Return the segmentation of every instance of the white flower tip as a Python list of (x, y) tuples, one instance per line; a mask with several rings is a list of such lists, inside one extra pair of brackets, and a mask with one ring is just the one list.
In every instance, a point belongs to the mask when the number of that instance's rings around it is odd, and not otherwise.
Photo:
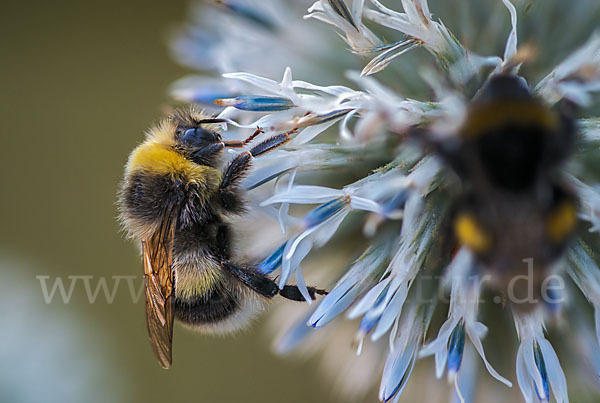
[(448, 370), (447, 375), (447, 381), (449, 385), (455, 384), (457, 376), (457, 372), (453, 370)]
[(366, 335), (364, 332), (359, 330), (355, 336), (351, 346), (356, 348), (356, 356), (360, 356), (362, 352), (363, 344), (365, 335)]

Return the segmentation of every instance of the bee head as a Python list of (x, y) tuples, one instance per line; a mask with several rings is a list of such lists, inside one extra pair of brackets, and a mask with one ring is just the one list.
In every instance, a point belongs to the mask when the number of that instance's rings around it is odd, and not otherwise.
[(206, 129), (202, 127), (193, 127), (179, 126), (176, 130), (175, 136), (177, 144), (186, 149), (195, 150), (201, 149), (216, 143), (222, 142), (220, 134), (214, 131)]
[[(189, 159), (200, 165), (212, 166), (216, 166), (220, 155), (224, 147), (224, 144), (218, 132), (201, 126), (209, 122), (203, 121), (196, 121), (193, 126), (187, 125), (179, 125), (175, 131), (175, 148)], [(216, 119), (210, 119), (211, 124)]]
[(213, 166), (215, 165), (224, 146), (218, 124), (227, 120), (212, 117), (193, 107), (190, 109), (177, 111), (170, 118), (175, 128), (173, 136), (174, 144), (174, 148), (184, 155), (188, 158), (199, 164)]

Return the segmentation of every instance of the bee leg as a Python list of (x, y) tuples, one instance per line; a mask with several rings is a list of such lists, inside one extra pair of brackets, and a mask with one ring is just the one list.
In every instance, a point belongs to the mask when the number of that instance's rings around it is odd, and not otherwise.
[(253, 134), (244, 140), (242, 141), (223, 141), (224, 145), (227, 147), (235, 148), (239, 148), (244, 146), (251, 142), (255, 137), (264, 132), (261, 127), (257, 127), (257, 128)]
[(295, 133), (296, 131), (295, 129), (285, 133), (279, 134), (273, 136), (253, 147), (250, 151), (251, 157), (257, 157), (270, 151), (292, 140), (291, 134)]
[(191, 158), (196, 164), (203, 165), (213, 165), (215, 160), (217, 159), (224, 147), (225, 147), (223, 143), (215, 143), (208, 146), (204, 147), (193, 153)]
[[(295, 301), (303, 301), (305, 300), (297, 286), (291, 285), (286, 285), (280, 290), (276, 282), (267, 276), (255, 271), (250, 268), (239, 268), (228, 262), (223, 262), (223, 266), (240, 281), (256, 292), (268, 298), (272, 298), (279, 293), (284, 298)], [(307, 287), (311, 299), (316, 299), (316, 295), (327, 295), (326, 291), (312, 287)]]
[[(241, 212), (243, 209), (243, 200), (238, 191), (239, 184), (246, 174), (251, 165), (252, 158), (268, 152), (286, 143), (292, 139), (291, 135), (294, 131), (293, 130), (282, 134), (275, 135), (253, 147), (250, 151), (243, 152), (239, 154), (230, 162), (223, 175), (223, 178), (219, 188), (221, 203), (226, 209), (232, 212)], [(242, 143), (250, 142), (255, 136), (259, 134), (261, 129), (259, 128), (255, 133)]]
[[(281, 296), (287, 299), (297, 301), (304, 301), (305, 299), (301, 293), (297, 286), (291, 285), (286, 285), (278, 292)], [(307, 289), (310, 296), (312, 300), (316, 300), (316, 295), (328, 295), (327, 291), (313, 287), (308, 286)]]
[(221, 191), (237, 187), (239, 183), (244, 177), (249, 167), (250, 167), (252, 155), (247, 151), (239, 154), (230, 162), (228, 166), (223, 175), (223, 178), (220, 187)]
[(265, 297), (270, 298), (274, 297), (279, 291), (277, 284), (273, 280), (266, 276), (255, 271), (238, 267), (228, 262), (223, 262), (222, 265), (236, 278), (254, 291)]
[[(275, 135), (253, 147), (250, 151), (243, 152), (231, 161), (224, 173), (222, 182), (220, 186), (221, 191), (238, 185), (240, 181), (245, 175), (251, 163), (252, 157), (257, 157), (270, 151), (288, 142), (292, 139), (291, 135), (294, 131), (294, 130), (281, 134)], [(244, 141), (239, 143), (244, 145), (253, 139), (261, 131), (260, 127), (254, 134)]]
[(230, 162), (223, 175), (222, 181), (219, 187), (219, 194), (221, 205), (230, 212), (239, 213), (244, 210), (244, 201), (239, 189), (239, 184), (245, 175), (251, 163), (251, 155), (247, 152), (240, 153), (240, 154)]
[[(294, 130), (281, 134), (275, 135), (253, 147), (250, 151), (243, 152), (238, 155), (231, 162), (224, 173), (220, 189), (226, 189), (238, 185), (240, 180), (243, 178), (251, 164), (251, 160), (253, 157), (257, 157), (274, 149), (288, 142), (292, 139), (291, 135), (294, 131)], [(263, 131), (259, 127), (254, 134), (239, 144), (245, 145), (257, 135)]]

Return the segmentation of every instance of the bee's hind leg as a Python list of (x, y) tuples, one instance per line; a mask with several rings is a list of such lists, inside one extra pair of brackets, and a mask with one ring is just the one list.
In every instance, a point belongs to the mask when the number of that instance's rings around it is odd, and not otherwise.
[(228, 271), (238, 280), (254, 291), (267, 298), (271, 298), (278, 294), (279, 289), (276, 283), (267, 276), (246, 267), (239, 267), (229, 262), (226, 261), (221, 264)]
[[(250, 268), (237, 267), (229, 262), (223, 262), (222, 265), (235, 277), (244, 284), (256, 292), (267, 298), (272, 298), (278, 294), (287, 299), (297, 301), (305, 301), (297, 286), (291, 285), (286, 285), (280, 290), (276, 282), (267, 276)], [(327, 295), (326, 291), (312, 287), (307, 287), (311, 299), (315, 299), (317, 295)]]
[[(287, 299), (297, 301), (304, 301), (305, 299), (301, 293), (298, 287), (293, 285), (286, 285), (278, 292), (281, 296)], [(309, 295), (312, 300), (316, 300), (316, 295), (328, 295), (327, 291), (313, 287), (308, 286), (307, 288)]]

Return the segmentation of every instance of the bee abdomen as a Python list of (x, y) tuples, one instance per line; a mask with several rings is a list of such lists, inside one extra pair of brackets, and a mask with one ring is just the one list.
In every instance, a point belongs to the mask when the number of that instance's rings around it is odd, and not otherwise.
[(175, 303), (175, 309), (176, 317), (181, 321), (190, 325), (200, 325), (213, 324), (225, 320), (236, 313), (239, 309), (240, 305), (240, 299), (223, 289), (212, 289), (208, 295), (200, 295), (193, 298), (185, 299), (176, 298)]
[(263, 301), (256, 293), (244, 289), (239, 283), (226, 281), (222, 283), (216, 283), (208, 290), (183, 297), (180, 293), (181, 289), (177, 292), (174, 306), (176, 319), (201, 332), (223, 334), (238, 330), (248, 325), (250, 321), (263, 307)]

